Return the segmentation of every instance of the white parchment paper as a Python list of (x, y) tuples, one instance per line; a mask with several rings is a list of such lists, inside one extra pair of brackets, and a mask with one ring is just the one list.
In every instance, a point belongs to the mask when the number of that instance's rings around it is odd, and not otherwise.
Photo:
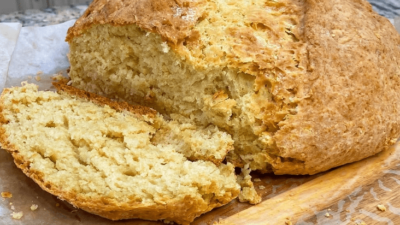
[(397, 31), (400, 33), (400, 17), (398, 17), (394, 19), (393, 22), (394, 26), (395, 26)]
[(65, 40), (66, 35), (68, 28), (74, 24), (75, 20), (72, 20), (61, 24), (43, 27), (23, 27), (20, 32), (19, 36), (8, 70), (8, 75), (6, 81), (5, 87), (20, 86), (22, 81), (27, 81), (31, 83), (35, 83), (39, 85), (40, 89), (49, 89), (51, 85), (51, 76), (60, 71), (68, 68), (69, 64), (67, 54), (69, 51), (69, 47)]
[(21, 27), (21, 24), (17, 23), (0, 23), (0, 90), (2, 90), (3, 89), (5, 84), (11, 57), (16, 46)]

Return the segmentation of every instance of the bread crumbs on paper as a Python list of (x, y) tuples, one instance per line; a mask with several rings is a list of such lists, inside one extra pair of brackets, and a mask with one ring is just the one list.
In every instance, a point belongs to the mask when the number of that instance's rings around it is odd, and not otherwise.
[(41, 78), (38, 74), (36, 77), (35, 75), (35, 80), (38, 81), (42, 80), (41, 79)]
[(38, 209), (38, 205), (36, 204), (32, 204), (30, 208), (32, 212), (33, 211), (34, 211)]
[(328, 212), (327, 214), (326, 212), (325, 217), (330, 217), (331, 216)]
[(377, 205), (377, 209), (383, 212), (387, 211), (386, 210), (386, 207), (385, 206), (380, 204), (381, 205)]
[(62, 74), (58, 73), (60, 74), (54, 74), (54, 76), (52, 76), (52, 80), (55, 81), (59, 81), (63, 79), (65, 79), (65, 78)]
[(15, 208), (14, 205), (11, 205), (10, 209), (11, 207), (11, 211), (12, 209), (14, 212)]
[(23, 212), (13, 212), (11, 215), (13, 219), (20, 220), (23, 216)]
[(260, 182), (262, 180), (258, 178), (256, 178), (255, 177), (254, 182)]
[(1, 192), (2, 199), (3, 198), (12, 198), (12, 193), (8, 192)]

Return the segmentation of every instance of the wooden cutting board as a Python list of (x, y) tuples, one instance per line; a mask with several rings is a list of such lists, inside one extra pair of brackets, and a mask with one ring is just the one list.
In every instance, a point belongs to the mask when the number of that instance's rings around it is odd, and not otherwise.
[[(367, 224), (400, 224), (400, 192), (396, 191), (400, 188), (400, 145), (398, 142), (394, 147), (373, 157), (337, 169), (313, 176), (282, 176), (253, 174), (253, 180), (258, 193), (262, 195), (264, 201), (256, 206), (245, 203), (240, 203), (236, 200), (225, 206), (214, 210), (196, 219), (193, 224), (199, 225), (218, 224), (291, 224), (352, 224), (360, 224), (363, 220)], [(10, 155), (4, 151), (0, 151), (0, 192), (7, 191), (12, 193), (14, 197), (0, 201), (0, 222), (8, 225), (19, 224), (50, 224), (54, 225), (69, 224), (73, 225), (77, 224), (115, 225), (136, 224), (155, 225), (164, 223), (138, 220), (130, 220), (113, 222), (74, 208), (74, 207), (41, 190), (39, 186), (23, 174), (14, 164)], [(25, 216), (19, 221), (13, 220), (10, 215), (13, 211), (17, 212), (22, 211)], [(379, 203), (386, 207), (385, 213), (377, 209)], [(36, 204), (40, 207), (35, 211), (30, 210), (31, 204)]]

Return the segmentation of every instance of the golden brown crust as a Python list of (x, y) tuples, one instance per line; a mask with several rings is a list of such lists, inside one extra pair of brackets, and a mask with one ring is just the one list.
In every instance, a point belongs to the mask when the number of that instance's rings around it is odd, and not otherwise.
[(67, 79), (62, 79), (59, 81), (52, 83), (58, 91), (64, 92), (70, 95), (78, 97), (84, 99), (89, 100), (94, 103), (100, 105), (107, 105), (116, 110), (120, 112), (123, 111), (128, 111), (133, 114), (138, 115), (147, 116), (153, 118), (158, 114), (155, 110), (145, 106), (137, 105), (131, 105), (125, 102), (118, 102), (112, 101), (108, 98), (92, 93), (81, 90), (71, 86), (67, 85), (68, 81)]
[[(191, 34), (190, 29), (194, 26), (197, 21), (202, 15), (201, 7), (196, 6), (203, 4), (203, 1), (173, 0), (116, 0), (112, 1), (104, 0), (95, 0), (86, 11), (68, 31), (66, 41), (70, 41), (74, 37), (79, 35), (85, 30), (96, 24), (111, 24), (116, 26), (130, 24), (136, 24), (143, 29), (152, 32), (156, 32), (162, 35), (162, 37), (174, 43), (175, 43)], [(177, 14), (186, 16), (175, 16)]]
[[(375, 154), (387, 148), (399, 135), (400, 119), (399, 115), (400, 109), (398, 88), (400, 84), (400, 48), (400, 37), (390, 22), (373, 11), (370, 4), (362, 0), (325, 0), (321, 1), (307, 0), (304, 24), (304, 38), (307, 43), (308, 59), (307, 72), (302, 79), (297, 81), (302, 94), (296, 97), (303, 99), (298, 103), (298, 114), (280, 123), (280, 129), (274, 137), (280, 152), (281, 158), (276, 159), (273, 165), (275, 173), (312, 174), (337, 166), (356, 161)], [(290, 158), (298, 160), (294, 162)]]

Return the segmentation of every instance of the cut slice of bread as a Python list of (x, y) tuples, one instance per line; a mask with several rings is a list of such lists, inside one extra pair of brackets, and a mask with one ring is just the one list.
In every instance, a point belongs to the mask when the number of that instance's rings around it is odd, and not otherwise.
[(152, 138), (152, 143), (156, 145), (159, 144), (170, 144), (175, 146), (176, 151), (183, 154), (190, 160), (204, 160), (214, 162), (217, 166), (224, 160), (228, 152), (233, 150), (233, 141), (230, 135), (224, 132), (219, 131), (217, 127), (213, 125), (203, 126), (198, 126), (194, 125), (193, 121), (183, 118), (179, 115), (170, 115), (174, 120), (166, 121), (158, 114), (154, 110), (147, 107), (135, 105), (134, 107), (124, 102), (111, 102), (106, 98), (87, 92), (78, 89), (67, 85), (68, 80), (62, 79), (58, 82), (54, 82), (53, 85), (60, 91), (84, 98), (88, 98), (101, 104), (107, 104), (119, 110), (124, 110), (124, 108), (129, 108), (134, 114), (142, 116), (148, 114), (154, 115), (152, 118), (152, 122), (157, 129)]
[[(188, 224), (201, 214), (227, 203), (238, 196), (240, 188), (236, 180), (233, 165), (205, 161), (202, 153), (198, 159), (196, 153), (210, 149), (225, 148), (233, 143), (229, 136), (213, 128), (203, 128), (166, 121), (152, 109), (140, 106), (130, 106), (124, 103), (113, 102), (107, 99), (69, 87), (58, 82), (59, 93), (38, 91), (37, 86), (30, 84), (4, 90), (0, 100), (0, 139), (2, 147), (11, 153), (17, 166), (29, 177), (45, 190), (83, 210), (114, 220), (136, 218), (151, 220), (166, 220), (184, 224)], [(179, 130), (183, 134), (177, 134), (174, 130)], [(196, 152), (190, 156), (192, 148)], [(188, 160), (185, 154), (189, 156), (193, 161)]]

